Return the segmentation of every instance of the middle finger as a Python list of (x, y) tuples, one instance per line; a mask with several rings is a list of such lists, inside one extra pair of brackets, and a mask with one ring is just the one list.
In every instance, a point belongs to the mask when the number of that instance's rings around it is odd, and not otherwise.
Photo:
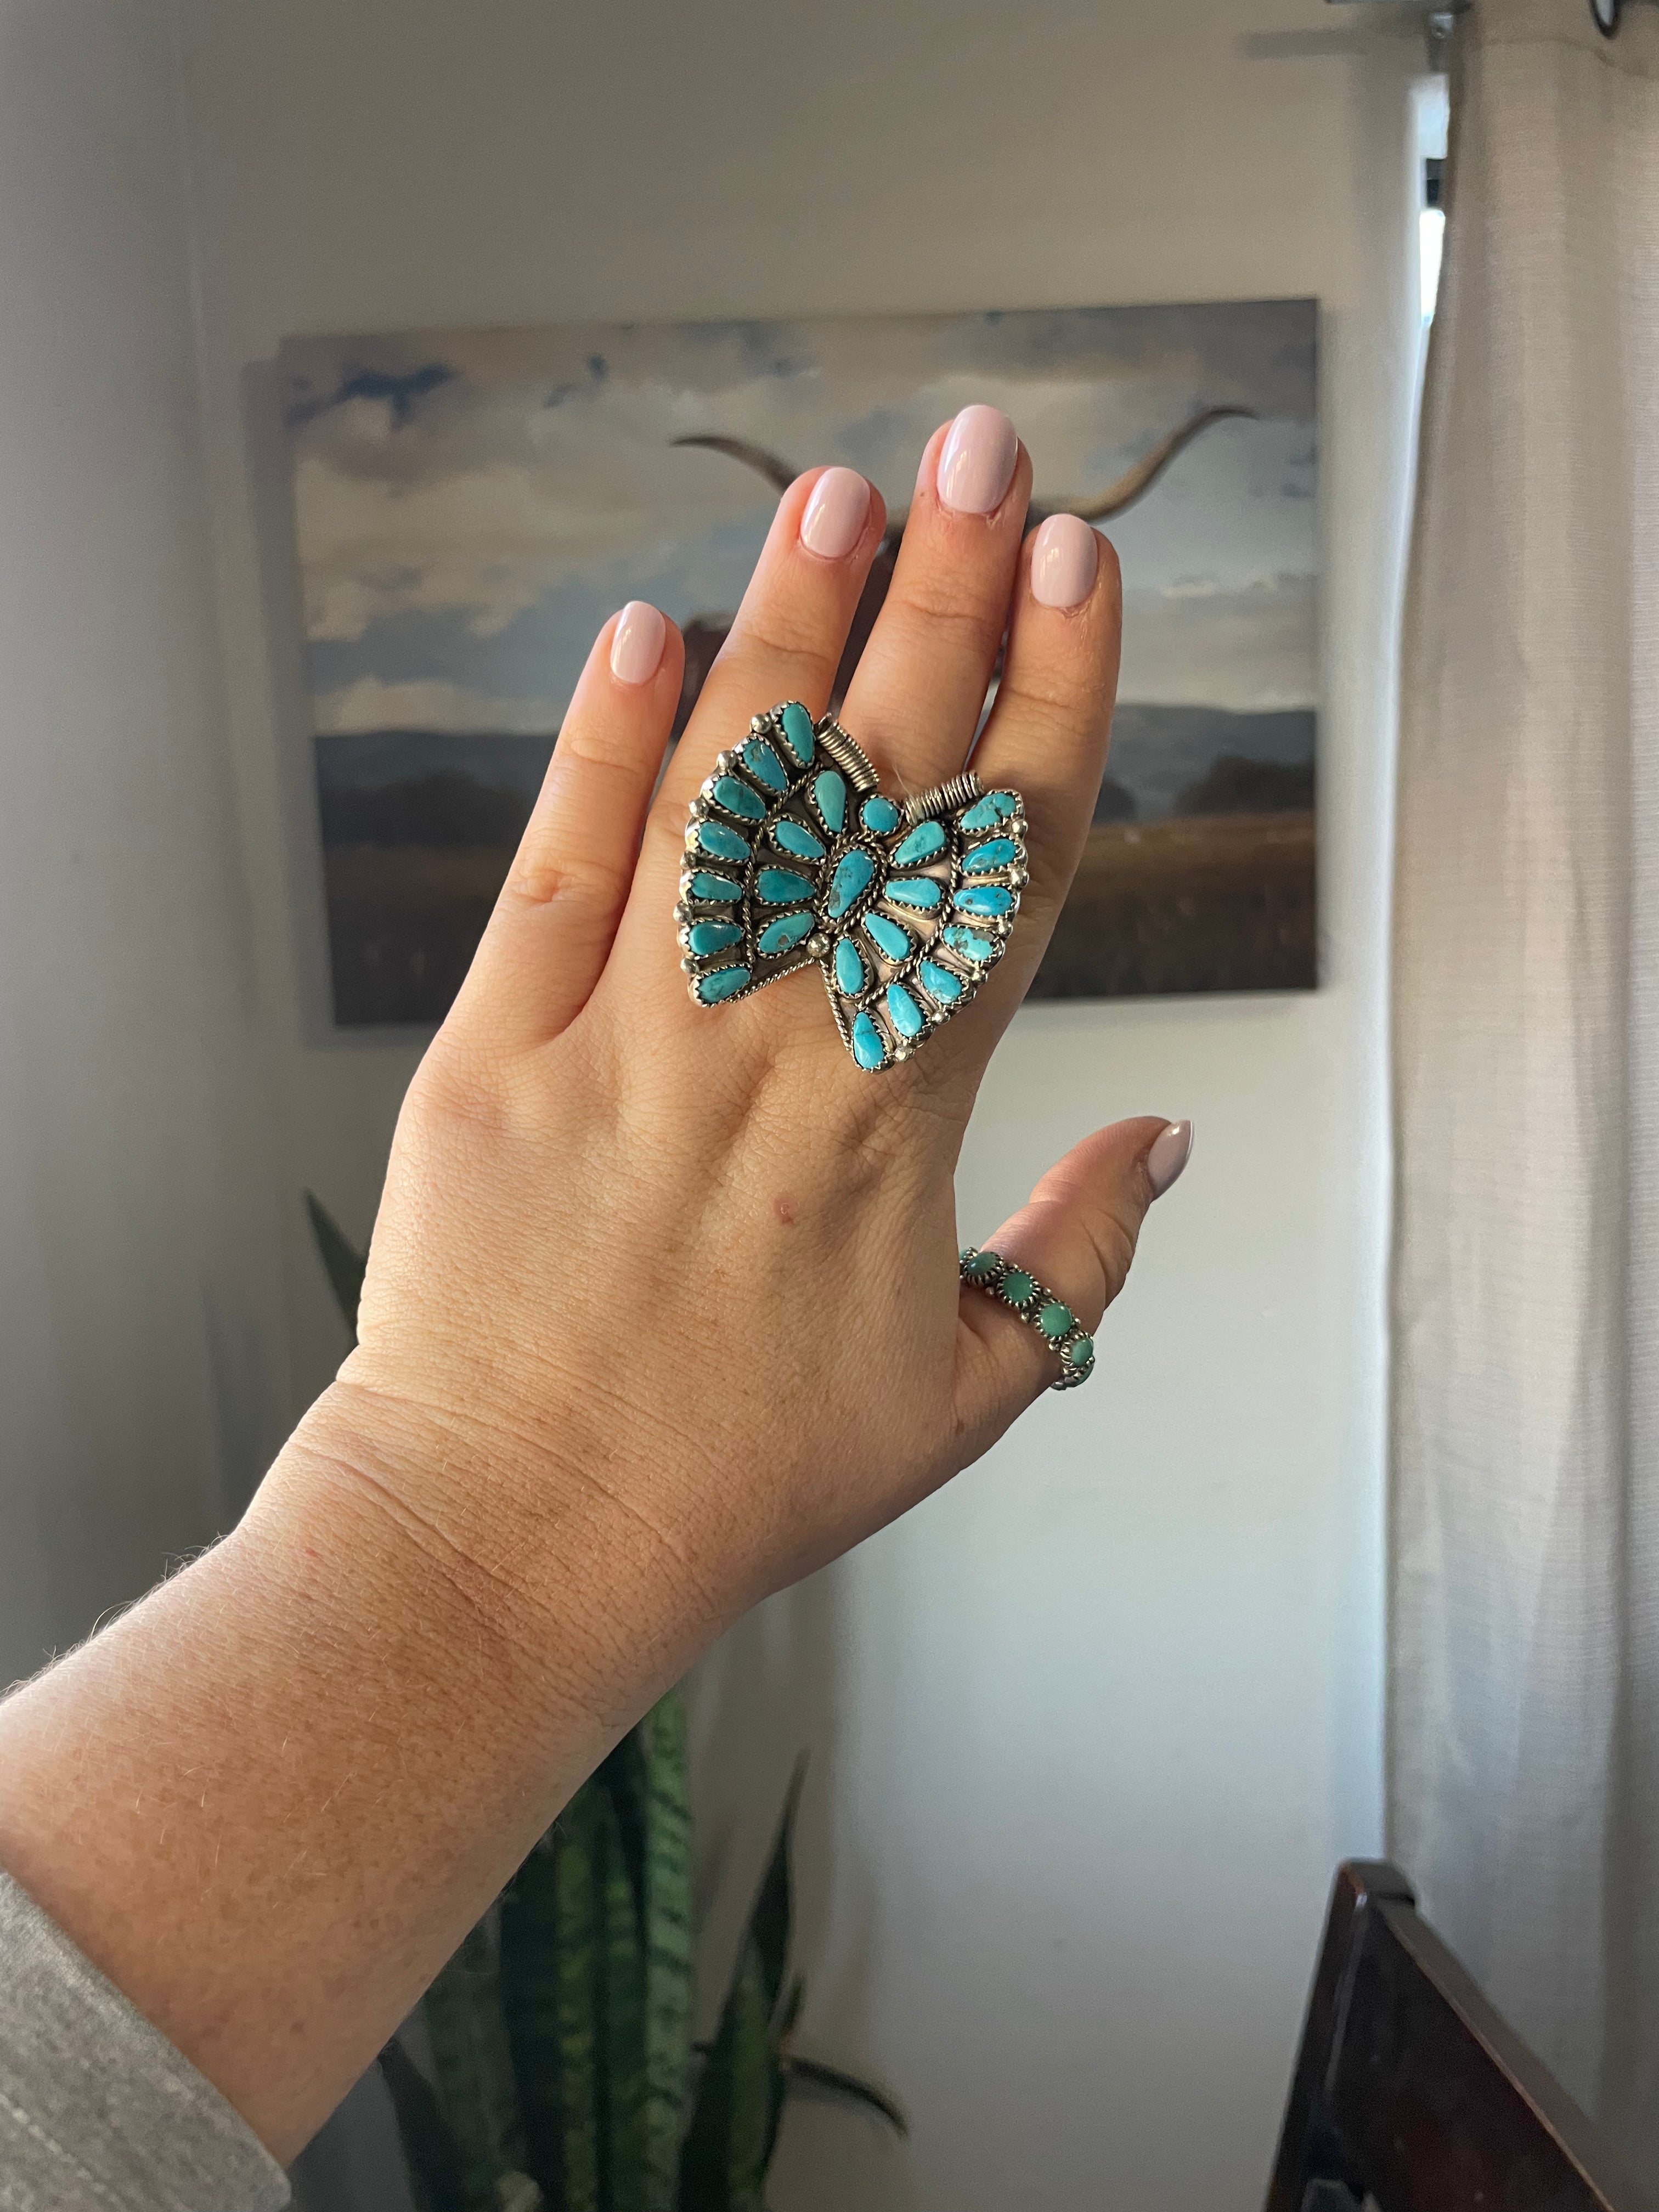
[(888, 781), (911, 795), (962, 770), (972, 744), (1006, 624), (1031, 484), (1030, 462), (1007, 416), (994, 407), (975, 404), (936, 432), (923, 457), (890, 591), (851, 684), (840, 719)]

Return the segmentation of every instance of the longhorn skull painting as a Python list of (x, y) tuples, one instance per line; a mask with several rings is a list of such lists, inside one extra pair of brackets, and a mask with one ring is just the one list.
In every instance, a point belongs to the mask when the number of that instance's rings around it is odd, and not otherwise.
[(1012, 413), (1033, 456), (1032, 523), (1063, 508), (1109, 528), (1125, 570), (1125, 656), (1113, 751), (1083, 864), (1033, 995), (1079, 998), (1308, 988), (1315, 984), (1315, 303), (1296, 301), (807, 322), (615, 326), (289, 342), (279, 362), (304, 610), (308, 726), (294, 733), (318, 797), (333, 1024), (346, 1030), (422, 1029), (442, 1018), (499, 888), (593, 631), (628, 597), (651, 598), (681, 624), (688, 647), (678, 737), (722, 642), (779, 493), (811, 462), (846, 462), (881, 486), (890, 516), (828, 704), (838, 704), (890, 582), (917, 460), (932, 429), (969, 399), (990, 398)]

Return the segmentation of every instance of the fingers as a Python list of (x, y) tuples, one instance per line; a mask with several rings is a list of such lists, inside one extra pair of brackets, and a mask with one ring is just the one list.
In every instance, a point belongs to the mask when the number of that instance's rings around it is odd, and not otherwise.
[(881, 495), (851, 469), (811, 470), (783, 494), (757, 566), (672, 764), (653, 815), (653, 838), (660, 831), (677, 872), (687, 808), (720, 751), (746, 738), (750, 718), (787, 699), (801, 701), (816, 717), (823, 711), (864, 581), (886, 525)]
[[(1056, 1296), (1091, 1334), (1126, 1280), (1146, 1209), (1180, 1176), (1191, 1154), (1192, 1124), (1142, 1118), (1114, 1124), (1083, 1140), (1041, 1180), (1027, 1205), (981, 1247), (1016, 1263)], [(956, 1382), (958, 1425), (973, 1457), (984, 1450), (1057, 1376), (1057, 1358), (1038, 1329), (982, 1291), (963, 1285)]]
[(562, 726), (539, 795), (473, 963), (445, 1026), (462, 1030), (482, 1024), (494, 1050), (526, 1049), (561, 1032), (582, 1008), (603, 970), (634, 876), (643, 823), (678, 702), (684, 660), (680, 634), (654, 607), (633, 601), (600, 630)]
[(1114, 548), (1078, 517), (1060, 514), (1043, 522), (1024, 548), (998, 696), (974, 757), (974, 768), (986, 787), (1017, 788), (1025, 801), (1030, 877), (1009, 962), (1020, 994), (1036, 969), (1081, 856), (1104, 769), (1117, 678), (1121, 622), (1121, 576)]
[(906, 792), (915, 793), (959, 772), (972, 744), (1006, 629), (1031, 484), (1031, 463), (1006, 416), (989, 406), (975, 405), (936, 432), (923, 457), (890, 587), (850, 686), (841, 719), (880, 770)]

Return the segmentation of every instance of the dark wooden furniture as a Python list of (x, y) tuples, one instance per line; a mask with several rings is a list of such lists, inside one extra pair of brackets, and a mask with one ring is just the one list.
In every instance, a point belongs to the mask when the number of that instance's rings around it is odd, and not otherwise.
[(1382, 2212), (1650, 2212), (1648, 2199), (1625, 2173), (1589, 2121), (1493, 2009), (1441, 1941), (1419, 1916), (1410, 1884), (1389, 1863), (1350, 1862), (1338, 1870), (1265, 2212), (1352, 2212), (1372, 2203)]

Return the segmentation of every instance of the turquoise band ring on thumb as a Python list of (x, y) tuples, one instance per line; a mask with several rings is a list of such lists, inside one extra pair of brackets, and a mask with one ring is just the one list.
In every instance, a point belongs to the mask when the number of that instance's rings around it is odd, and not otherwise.
[(997, 1299), (1034, 1329), (1059, 1358), (1060, 1371), (1050, 1388), (1061, 1390), (1077, 1386), (1088, 1380), (1095, 1367), (1095, 1341), (1067, 1305), (1026, 1270), (1006, 1261), (994, 1250), (969, 1248), (959, 1255), (959, 1273), (963, 1282)]
[[(959, 1273), (963, 1283), (997, 1300), (1034, 1331), (1060, 1361), (1060, 1373), (1050, 1387), (1060, 1389), (1076, 1387), (1093, 1374), (1096, 1351), (1091, 1335), (1065, 1300), (1045, 1286), (1030, 1267), (1010, 1260), (994, 1249), (968, 1247), (959, 1254)], [(1182, 1175), (1191, 1156), (1194, 1124), (1186, 1120), (1165, 1124), (1142, 1155), (1146, 1183), (1152, 1202), (1164, 1194)], [(1070, 1199), (1087, 1227), (1086, 1186)], [(1030, 1235), (1031, 1224), (1024, 1219), (1006, 1224), (1023, 1244)], [(1085, 1148), (1081, 1147), (1044, 1181), (1052, 1185)], [(1125, 1125), (1115, 1125), (1091, 1143), (1109, 1142)], [(1119, 1285), (1112, 1281), (1109, 1285), (1106, 1304)], [(1144, 1200), (1134, 1209), (1138, 1223)]]

